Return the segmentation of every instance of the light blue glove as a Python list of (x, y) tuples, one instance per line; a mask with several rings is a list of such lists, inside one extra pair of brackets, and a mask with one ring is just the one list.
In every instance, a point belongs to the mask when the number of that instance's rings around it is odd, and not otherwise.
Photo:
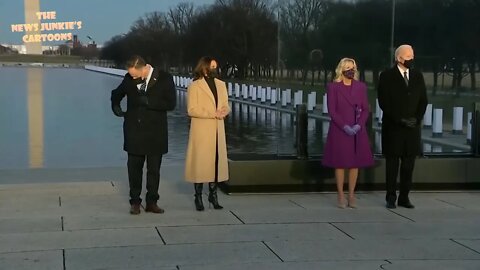
[(357, 124), (355, 124), (352, 128), (355, 133), (355, 134), (359, 132), (361, 130), (361, 126)]
[(353, 128), (347, 125), (346, 124), (343, 128), (344, 132), (348, 135), (351, 136), (355, 135), (355, 131), (352, 129)]

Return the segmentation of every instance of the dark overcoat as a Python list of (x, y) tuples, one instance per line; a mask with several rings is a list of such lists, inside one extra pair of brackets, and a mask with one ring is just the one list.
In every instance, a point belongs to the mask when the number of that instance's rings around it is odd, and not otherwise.
[[(428, 103), (427, 99), (426, 88), (422, 73), (414, 69), (409, 69), (409, 77), (408, 86), (396, 65), (380, 74), (377, 91), (379, 105), (383, 112), (382, 123), (382, 151), (385, 156), (418, 156), (421, 152), (421, 123)], [(417, 119), (415, 128), (409, 128), (402, 124), (401, 119), (406, 118), (413, 118)]]
[[(168, 153), (168, 136), (167, 113), (175, 108), (176, 104), (176, 91), (173, 79), (169, 73), (162, 71), (155, 67), (145, 93), (142, 93), (137, 86), (138, 81), (135, 80), (127, 73), (121, 83), (116, 89), (112, 90), (111, 97), (111, 103), (114, 113), (118, 116), (124, 116), (123, 132), (124, 134), (124, 150), (129, 153), (138, 155), (163, 154)], [(127, 97), (127, 108), (125, 113), (119, 113), (120, 103), (125, 96)]]

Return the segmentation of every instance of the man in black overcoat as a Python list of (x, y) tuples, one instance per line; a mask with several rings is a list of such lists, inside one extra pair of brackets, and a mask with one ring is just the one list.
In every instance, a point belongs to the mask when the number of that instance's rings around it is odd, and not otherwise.
[[(127, 73), (118, 87), (111, 92), (111, 106), (115, 115), (124, 118), (123, 128), (124, 138), (124, 150), (129, 154), (127, 163), (130, 193), (130, 213), (136, 215), (140, 214), (143, 169), (145, 161), (147, 166), (146, 187), (147, 191), (145, 199), (146, 203), (145, 212), (161, 213), (165, 211), (157, 205), (161, 163), (163, 154), (168, 153), (167, 111), (174, 110), (176, 103), (176, 91), (172, 76), (168, 73), (150, 65), (140, 56), (133, 56), (126, 62)], [(123, 112), (120, 103), (125, 96), (127, 97), (127, 110)]]
[(382, 124), (382, 150), (386, 160), (386, 208), (395, 208), (397, 201), (397, 194), (396, 190), (398, 172), (400, 168), (400, 190), (398, 198), (398, 206), (409, 208), (415, 208), (408, 197), (412, 186), (412, 177), (416, 156), (421, 155), (421, 121), (425, 112), (428, 101), (427, 102), (426, 87), (422, 73), (413, 68), (414, 52), (410, 45), (401, 45), (396, 49), (395, 54), (396, 64), (391, 68), (381, 73), (378, 84), (378, 100), (380, 107), (383, 111)]

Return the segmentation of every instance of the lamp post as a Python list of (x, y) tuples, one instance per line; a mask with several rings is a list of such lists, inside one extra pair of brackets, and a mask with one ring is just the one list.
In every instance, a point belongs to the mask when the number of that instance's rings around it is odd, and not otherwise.
[(394, 40), (395, 22), (395, 14), (396, 0), (392, 0), (392, 6), (391, 25), (391, 29), (390, 48), (390, 66), (393, 66), (393, 60), (395, 60), (391, 57), (394, 55)]

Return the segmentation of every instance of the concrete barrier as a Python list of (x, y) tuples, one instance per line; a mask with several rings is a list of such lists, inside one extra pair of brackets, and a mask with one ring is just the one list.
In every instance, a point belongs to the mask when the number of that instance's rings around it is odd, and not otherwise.
[(287, 96), (288, 92), (287, 90), (283, 90), (281, 93), (281, 103), (282, 107), (286, 107), (287, 105), (287, 99), (288, 101)]
[(426, 128), (432, 128), (433, 112), (432, 107), (433, 109), (433, 105), (432, 104), (428, 104), (426, 108), (426, 111), (424, 115), (423, 123), (423, 127)]
[(328, 115), (328, 105), (327, 94), (324, 94), (323, 97), (322, 109), (322, 113), (326, 115), (327, 113)]
[(233, 87), (231, 82), (229, 82), (228, 85), (228, 95), (231, 97), (233, 93)]
[(277, 101), (277, 89), (271, 89), (271, 97), (270, 101), (272, 102), (269, 102), (273, 105), (275, 105)]
[(432, 137), (437, 138), (442, 137), (443, 135), (443, 109), (434, 109), (433, 112), (433, 120), (432, 133)]
[(467, 144), (471, 144), (472, 136), (472, 120), (473, 114), (472, 112), (468, 112), (467, 115)]
[(109, 74), (112, 75), (120, 76), (124, 77), (127, 72), (126, 70), (122, 69), (117, 69), (100, 67), (96, 66), (86, 65), (85, 68), (87, 70), (92, 71)]
[(235, 83), (235, 97), (238, 98), (240, 97), (240, 85), (237, 83)]
[(457, 135), (459, 134), (463, 134), (463, 107), (454, 107), (453, 110), (453, 118), (452, 133)]
[(316, 92), (312, 92), (308, 94), (307, 105), (307, 110), (309, 111), (313, 111), (315, 109), (316, 105)]
[(262, 86), (261, 91), (261, 102), (264, 103), (266, 102), (266, 92), (267, 94), (266, 88), (263, 88)]
[(286, 100), (287, 104), (291, 104), (292, 102), (292, 90), (290, 89), (286, 89), (287, 92), (286, 97), (287, 99)]

